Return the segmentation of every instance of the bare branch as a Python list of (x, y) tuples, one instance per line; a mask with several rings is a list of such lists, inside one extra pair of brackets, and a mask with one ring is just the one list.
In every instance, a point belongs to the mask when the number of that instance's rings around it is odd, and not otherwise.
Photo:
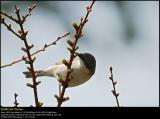
[[(65, 81), (62, 83), (62, 90), (59, 97), (58, 98), (56, 94), (57, 103), (58, 101), (57, 107), (60, 107), (63, 102), (69, 100), (69, 97), (64, 98), (65, 91), (68, 86), (68, 84), (70, 80), (70, 78), (69, 78), (71, 73), (72, 73), (73, 70), (71, 69), (72, 63), (75, 57), (75, 53), (78, 48), (76, 47), (78, 46), (76, 46), (79, 39), (82, 35), (82, 30), (85, 24), (88, 20), (88, 16), (91, 11), (92, 7), (95, 2), (96, 1), (92, 1), (91, 5), (88, 7), (87, 8), (87, 12), (85, 16), (84, 20), (82, 19), (79, 25), (78, 27), (78, 25), (74, 23), (75, 24), (72, 24), (76, 31), (75, 35), (74, 33), (74, 38), (76, 38), (72, 41), (69, 41), (68, 43), (71, 47), (71, 49), (69, 49), (70, 53), (70, 59), (68, 63), (69, 64), (64, 63), (67, 67), (67, 73)], [(89, 7), (89, 11), (88, 9)]]
[[(57, 37), (58, 38), (54, 41), (50, 43), (46, 44), (41, 48), (36, 50), (35, 52), (31, 54), (31, 56), (35, 55), (41, 52), (47, 50), (45, 49), (53, 45), (56, 45), (57, 42), (63, 38), (69, 35), (69, 32), (65, 33), (64, 35)], [(17, 60), (12, 61), (12, 62), (1, 66), (1, 68), (5, 68), (6, 67), (11, 66), (22, 61), (23, 61), (29, 57), (26, 56), (22, 56), (22, 58), (18, 58)]]
[(0, 12), (0, 14), (5, 16), (9, 18), (11, 20), (17, 23), (18, 23), (18, 20), (12, 16), (7, 14), (4, 12)]
[(117, 82), (113, 80), (113, 70), (112, 72), (113, 69), (111, 65), (110, 67), (110, 74), (109, 78), (112, 82), (113, 88), (112, 93), (115, 97), (116, 98), (117, 106), (120, 107), (118, 99), (119, 93), (116, 92), (116, 90), (115, 86), (117, 83)]
[(3, 22), (2, 20), (2, 25), (3, 23), (5, 27), (15, 35), (19, 38), (21, 39), (21, 36), (14, 31), (11, 27), (11, 24), (7, 25), (4, 20)]
[(14, 104), (15, 106), (13, 107), (17, 107), (19, 104), (17, 100), (17, 98), (18, 94), (16, 92), (14, 95), (14, 101), (15, 99)]

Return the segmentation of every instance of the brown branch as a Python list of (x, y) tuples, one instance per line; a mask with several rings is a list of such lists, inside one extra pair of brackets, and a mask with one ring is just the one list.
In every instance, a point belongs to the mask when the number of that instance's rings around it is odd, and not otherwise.
[(67, 72), (65, 80), (62, 84), (63, 88), (62, 86), (62, 92), (61, 90), (60, 96), (55, 95), (56, 98), (58, 103), (57, 106), (58, 107), (60, 107), (63, 102), (68, 100), (70, 98), (68, 97), (64, 98), (65, 91), (68, 86), (68, 84), (70, 80), (70, 74), (71, 74), (73, 70), (71, 69), (72, 63), (75, 57), (75, 53), (78, 48), (77, 46), (76, 46), (79, 39), (82, 35), (82, 30), (85, 24), (86, 22), (87, 24), (88, 19), (87, 19), (89, 14), (91, 11), (92, 7), (95, 2), (96, 1), (92, 1), (91, 5), (89, 6), (87, 6), (87, 12), (84, 19), (82, 17), (80, 24), (78, 25), (75, 23), (72, 24), (76, 31), (75, 35), (74, 33), (74, 38), (76, 38), (72, 41), (70, 40), (69, 39), (68, 44), (72, 47), (67, 49), (70, 51), (70, 58), (69, 62), (65, 61), (64, 62), (64, 63), (67, 67)]
[(33, 89), (35, 102), (35, 106), (38, 107), (39, 107), (39, 102), (38, 98), (37, 85), (39, 84), (36, 80), (37, 77), (36, 76), (33, 63), (34, 63), (35, 59), (34, 57), (34, 60), (31, 56), (30, 50), (32, 47), (28, 45), (27, 38), (26, 38), (28, 31), (25, 31), (23, 25), (24, 22), (22, 20), (20, 14), (20, 8), (18, 8), (15, 4), (15, 12), (17, 16), (18, 21), (18, 25), (20, 26), (21, 35), (21, 39), (23, 40), (25, 47), (26, 48), (20, 48), (27, 54), (28, 58), (28, 63), (30, 67), (27, 67), (27, 69), (31, 72), (33, 85), (31, 84), (33, 87), (32, 87)]
[(33, 4), (31, 8), (29, 5), (28, 10), (28, 14), (27, 14), (24, 16), (22, 16), (22, 22), (25, 22), (27, 18), (27, 17), (31, 15), (32, 11), (36, 6), (36, 4)]
[[(35, 58), (32, 58), (31, 55), (30, 50), (33, 46), (33, 43), (32, 45), (28, 45), (27, 38), (26, 38), (28, 31), (25, 31), (23, 25), (24, 21), (24, 17), (21, 18), (20, 13), (20, 8), (18, 8), (15, 4), (15, 12), (17, 16), (16, 23), (19, 25), (20, 29), (18, 32), (20, 35), (19, 35), (15, 32), (14, 31), (11, 27), (11, 24), (7, 25), (4, 21), (4, 18), (2, 17), (2, 13), (1, 12), (1, 16), (0, 23), (2, 23), (6, 26), (8, 30), (12, 32), (12, 33), (18, 37), (24, 42), (25, 48), (23, 47), (20, 49), (23, 51), (27, 54), (28, 59), (25, 59), (23, 56), (23, 58), (26, 62), (26, 64), (29, 64), (29, 67), (26, 68), (31, 72), (33, 85), (32, 84), (27, 84), (27, 86), (29, 85), (29, 87), (32, 87), (34, 92), (35, 106), (38, 107), (40, 106), (40, 102), (38, 100), (37, 85), (41, 83), (40, 82), (36, 82), (36, 78), (37, 78), (34, 70), (34, 66), (33, 64), (35, 60)], [(31, 12), (33, 9), (34, 7), (35, 9), (35, 5), (31, 8), (29, 8), (29, 13), (27, 14), (31, 14)], [(10, 17), (9, 18), (14, 21), (16, 21)], [(3, 14), (4, 15), (8, 17), (9, 15), (8, 16), (5, 14)]]
[[(58, 38), (54, 41), (50, 43), (44, 45), (42, 48), (38, 49), (33, 53), (30, 55), (32, 56), (46, 50), (46, 48), (47, 48), (53, 45), (56, 45), (57, 42), (63, 38), (69, 35), (69, 32), (65, 33), (64, 35), (57, 37)], [(6, 67), (11, 66), (22, 61), (23, 61), (29, 57), (26, 56), (22, 56), (22, 58), (20, 58), (11, 62), (11, 63), (6, 64), (1, 66), (1, 68), (5, 68)]]
[(14, 100), (14, 102), (15, 106), (13, 107), (17, 107), (19, 104), (17, 100), (18, 93), (17, 95), (15, 92), (14, 97), (15, 102)]
[(21, 39), (21, 36), (14, 31), (11, 27), (11, 24), (7, 25), (7, 22), (6, 24), (4, 20), (0, 23), (4, 24), (5, 27), (15, 35)]
[(1, 13), (0, 11), (0, 14), (5, 16), (11, 20), (17, 23), (18, 23), (18, 20), (12, 16), (7, 14), (6, 13), (2, 11)]
[(117, 82), (113, 80), (113, 74), (112, 70), (113, 70), (112, 66), (110, 66), (110, 74), (109, 78), (112, 82), (113, 87), (112, 94), (115, 96), (116, 100), (117, 106), (120, 107), (118, 99), (119, 93), (116, 92), (116, 90), (115, 86), (117, 83)]

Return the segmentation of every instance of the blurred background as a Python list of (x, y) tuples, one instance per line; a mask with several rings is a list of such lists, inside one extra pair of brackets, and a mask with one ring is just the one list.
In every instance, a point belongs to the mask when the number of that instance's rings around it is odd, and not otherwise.
[[(70, 100), (62, 104), (62, 106), (80, 106), (112, 107), (116, 106), (115, 97), (111, 94), (112, 84), (108, 78), (109, 74), (109, 66), (113, 65), (113, 73), (114, 79), (118, 82), (116, 86), (117, 92), (120, 94), (119, 97), (120, 106), (128, 107), (133, 106), (159, 106), (159, 1), (125, 1), (121, 2), (111, 1), (96, 1), (92, 11), (88, 18), (89, 20), (85, 26), (83, 31), (85, 35), (79, 40), (78, 44), (80, 48), (78, 52), (87, 52), (91, 53), (96, 57), (97, 65), (95, 74), (89, 81), (84, 84), (77, 87), (67, 89), (65, 96), (69, 96)], [(67, 45), (66, 40), (72, 37), (74, 30), (71, 25), (72, 21), (80, 22), (80, 18), (86, 14), (86, 6), (91, 3), (88, 1), (43, 1), (37, 2), (29, 1), (31, 2), (21, 1), (19, 2), (1, 1), (1, 9), (7, 13), (15, 16), (14, 11), (14, 4), (18, 5), (21, 9), (20, 11), (23, 16), (28, 12), (28, 7), (35, 3), (38, 5), (33, 11), (31, 16), (29, 16), (25, 24), (25, 29), (29, 31), (27, 38), (29, 43), (33, 43), (35, 47), (32, 50), (32, 52), (39, 48), (43, 47), (45, 43), (49, 43), (57, 39), (57, 37), (62, 35), (66, 32), (70, 32), (71, 35), (61, 40), (54, 46), (49, 47), (46, 51), (38, 54), (35, 63), (34, 62), (35, 69), (42, 69), (51, 65), (64, 58), (69, 58), (69, 51), (66, 49)], [(22, 72), (26, 70), (26, 66), (23, 61), (10, 67), (1, 69), (1, 106), (14, 106), (14, 93), (18, 94), (17, 99), (20, 105), (18, 106), (27, 106), (34, 105), (33, 89), (27, 87), (25, 83), (32, 83), (32, 80), (25, 78)], [(1, 27), (1, 65), (9, 63), (14, 60), (25, 54), (19, 49), (23, 46), (23, 42), (6, 29), (2, 24)], [(38, 87), (38, 92), (39, 100), (45, 104), (43, 106), (52, 107), (58, 105), (53, 95), (58, 94), (58, 82), (53, 78), (43, 77), (36, 79), (42, 82)], [(13, 28), (17, 30), (19, 29), (17, 25), (6, 19), (6, 23), (12, 23)]]

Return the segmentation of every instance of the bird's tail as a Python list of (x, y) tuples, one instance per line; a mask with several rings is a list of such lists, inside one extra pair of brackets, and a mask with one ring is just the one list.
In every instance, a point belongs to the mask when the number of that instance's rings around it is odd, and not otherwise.
[[(23, 72), (23, 74), (24, 74), (26, 78), (32, 78), (32, 76), (31, 72), (27, 71)], [(37, 70), (39, 71), (35, 71), (37, 77), (38, 76), (44, 76), (44, 71), (42, 70)]]

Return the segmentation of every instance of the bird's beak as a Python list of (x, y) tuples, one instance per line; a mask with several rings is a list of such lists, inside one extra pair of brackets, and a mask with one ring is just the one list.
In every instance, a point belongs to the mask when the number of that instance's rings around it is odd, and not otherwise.
[(75, 55), (78, 56), (79, 56), (79, 53), (75, 52)]
[(83, 56), (83, 54), (81, 53), (77, 53), (76, 51), (76, 56), (79, 56), (77, 57), (82, 58)]

